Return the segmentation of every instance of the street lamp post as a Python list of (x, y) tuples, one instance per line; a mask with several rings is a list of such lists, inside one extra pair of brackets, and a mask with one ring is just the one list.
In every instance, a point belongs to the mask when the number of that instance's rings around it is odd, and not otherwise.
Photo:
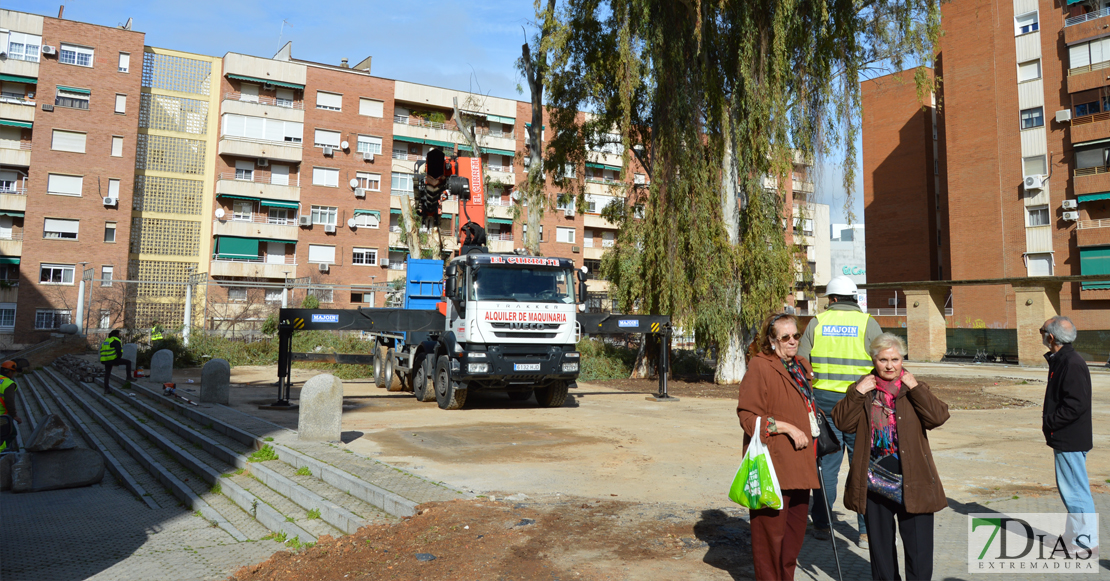
[(282, 291), (282, 308), (288, 308), (289, 279), (289, 275), (290, 271), (287, 270), (283, 271), (285, 278)]

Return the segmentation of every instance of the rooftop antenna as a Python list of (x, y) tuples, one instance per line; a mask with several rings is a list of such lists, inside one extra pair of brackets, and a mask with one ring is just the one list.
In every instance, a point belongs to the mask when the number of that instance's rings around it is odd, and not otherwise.
[(278, 49), (280, 50), (283, 45), (282, 44), (284, 28), (285, 25), (290, 25), (288, 26), (293, 27), (293, 25), (283, 18), (281, 27), (279, 33), (279, 38)]

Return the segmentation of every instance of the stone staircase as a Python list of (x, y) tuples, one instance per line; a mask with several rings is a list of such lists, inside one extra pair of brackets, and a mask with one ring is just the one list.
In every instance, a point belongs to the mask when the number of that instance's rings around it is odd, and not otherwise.
[(114, 376), (112, 394), (104, 395), (103, 386), (69, 379), (50, 366), (25, 373), (19, 381), (24, 422), (20, 433), (28, 434), (47, 413), (59, 413), (91, 449), (99, 451), (111, 476), (150, 508), (182, 506), (198, 514), (239, 542), (267, 537), (312, 542), (322, 535), (338, 536), (350, 533), (365, 525), (387, 523), (414, 514), (417, 504), (465, 497), (464, 493), (351, 452), (340, 445), (298, 441), (296, 433), (225, 406), (203, 403), (201, 407), (163, 396), (153, 384), (136, 380), (126, 386), (121, 376)]

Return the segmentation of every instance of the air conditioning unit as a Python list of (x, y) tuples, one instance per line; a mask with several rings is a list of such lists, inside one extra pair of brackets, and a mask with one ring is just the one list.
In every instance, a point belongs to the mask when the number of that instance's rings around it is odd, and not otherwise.
[(329, 270), (329, 264), (327, 263), (319, 263), (318, 265), (320, 273), (321, 272), (328, 272)]
[(888, 298), (888, 306), (897, 306), (897, 298)]
[(1067, 210), (1076, 210), (1078, 207), (1077, 201), (1070, 199), (1063, 200), (1061, 205), (1062, 209)]
[(531, 159), (530, 161), (530, 156), (526, 156), (522, 158), (522, 163), (524, 167), (529, 167), (530, 165)]
[(51, 112), (55, 109), (53, 104), (44, 103), (43, 105), (42, 103), (42, 110), (44, 111)]
[(376, 155), (372, 152), (363, 152), (363, 160), (369, 162), (373, 162), (374, 160), (374, 155)]
[(269, 160), (264, 158), (260, 158), (257, 162), (257, 166), (260, 167), (268, 167), (269, 165)]
[(1062, 217), (1064, 221), (1077, 221), (1079, 218), (1079, 213), (1076, 211), (1063, 212)]
[(298, 217), (298, 225), (304, 227), (312, 225), (312, 219), (310, 215), (303, 215)]
[(327, 233), (335, 233), (336, 231), (336, 226), (331, 224), (328, 224), (324, 226), (324, 232)]
[(1061, 123), (1070, 121), (1072, 117), (1071, 115), (1072, 113), (1070, 109), (1062, 110), (1056, 112), (1055, 117), (1057, 123)]
[(118, 202), (118, 199), (113, 197), (103, 197), (103, 205), (108, 206), (116, 206)]
[(1043, 189), (1044, 176), (1040, 175), (1031, 175), (1024, 178), (1024, 187), (1025, 191), (1039, 191)]
[(572, 253), (576, 253), (580, 252), (580, 247), (578, 246), (572, 246)]
[(323, 155), (326, 156), (333, 156), (334, 150), (334, 148), (329, 146), (325, 146), (324, 148), (323, 146)]
[(383, 267), (388, 267), (390, 263), (389, 259), (387, 258), (384, 258), (380, 259), (380, 265)]
[(355, 191), (355, 196), (359, 198), (364, 198), (366, 195), (366, 189), (364, 188), (356, 188)]
[(42, 53), (46, 55), (53, 55), (57, 54), (57, 48), (51, 45), (43, 45), (41, 48)]
[(566, 217), (574, 217), (575, 215), (575, 208), (573, 207), (567, 207), (564, 212)]

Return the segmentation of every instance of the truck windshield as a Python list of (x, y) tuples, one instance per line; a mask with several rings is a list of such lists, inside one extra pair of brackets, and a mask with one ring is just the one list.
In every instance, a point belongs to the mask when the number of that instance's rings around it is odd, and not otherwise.
[(524, 268), (504, 266), (484, 265), (473, 269), (471, 280), (473, 300), (514, 300), (522, 302), (552, 302), (574, 304), (573, 276), (570, 270), (552, 267), (548, 268), (540, 267)]

